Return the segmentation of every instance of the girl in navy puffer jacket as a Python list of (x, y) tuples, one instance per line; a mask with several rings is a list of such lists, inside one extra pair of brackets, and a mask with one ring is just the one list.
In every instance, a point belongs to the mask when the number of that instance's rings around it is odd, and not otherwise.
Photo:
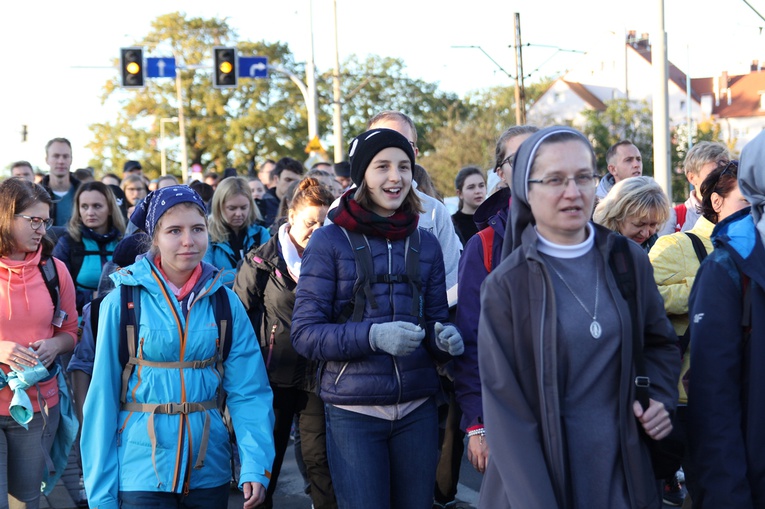
[[(335, 223), (314, 232), (303, 257), (292, 325), (292, 342), (299, 354), (322, 361), (319, 377), (320, 393), (326, 404), (327, 448), (336, 497), (340, 508), (431, 508), (437, 458), (437, 414), (434, 396), (440, 389), (434, 361), (444, 361), (462, 353), (462, 340), (455, 326), (442, 324), (448, 315), (443, 258), (437, 239), (430, 233), (416, 228), (420, 203), (411, 186), (414, 151), (406, 138), (391, 129), (372, 129), (355, 138), (350, 147), (351, 177), (358, 187), (345, 193), (328, 217)], [(390, 275), (389, 282), (370, 283), (361, 320), (338, 323), (345, 307), (354, 297), (357, 267), (348, 235), (363, 234), (375, 275)], [(406, 261), (415, 235), (419, 240), (420, 299), (416, 298), (416, 286), (407, 281)]]

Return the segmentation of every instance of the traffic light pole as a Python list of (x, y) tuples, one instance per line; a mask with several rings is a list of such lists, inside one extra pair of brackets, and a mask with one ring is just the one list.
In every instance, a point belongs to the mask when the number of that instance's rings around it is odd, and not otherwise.
[(160, 133), (161, 155), (161, 175), (164, 176), (167, 174), (166, 154), (165, 137), (165, 128), (164, 124), (167, 122), (173, 122), (177, 123), (180, 119), (177, 117), (170, 118), (160, 118)]
[[(184, 109), (182, 92), (181, 77), (182, 72), (181, 67), (177, 67), (176, 78), (176, 90), (178, 105), (178, 113), (179, 135), (181, 143), (181, 159), (182, 181), (184, 184), (188, 184), (188, 162), (187, 145), (185, 132)], [(178, 62), (178, 57), (176, 54), (176, 62)]]

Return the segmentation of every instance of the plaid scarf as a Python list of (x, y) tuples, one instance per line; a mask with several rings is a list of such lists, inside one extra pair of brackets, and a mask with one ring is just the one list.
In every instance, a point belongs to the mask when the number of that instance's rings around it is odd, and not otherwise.
[(352, 197), (357, 189), (351, 189), (341, 197), (337, 207), (331, 210), (328, 215), (332, 222), (351, 231), (373, 236), (383, 237), (393, 241), (405, 239), (418, 227), (419, 215), (403, 212), (400, 208), (392, 216), (384, 217), (361, 207)]

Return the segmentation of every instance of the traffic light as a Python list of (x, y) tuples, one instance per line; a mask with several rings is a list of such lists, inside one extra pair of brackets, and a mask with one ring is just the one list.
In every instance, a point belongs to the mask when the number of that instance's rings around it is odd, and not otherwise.
[(237, 62), (238, 57), (236, 48), (230, 47), (213, 47), (214, 58), (213, 79), (213, 86), (216, 88), (228, 88), (237, 86), (238, 76)]
[(139, 47), (120, 48), (120, 63), (122, 86), (128, 88), (137, 88), (144, 87), (145, 75), (143, 52), (143, 48)]

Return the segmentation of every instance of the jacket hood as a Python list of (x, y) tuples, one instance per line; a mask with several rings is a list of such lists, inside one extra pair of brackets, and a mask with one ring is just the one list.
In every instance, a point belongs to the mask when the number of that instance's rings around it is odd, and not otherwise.
[(490, 196), (482, 203), (479, 206), (474, 213), (473, 220), (480, 231), (482, 229), (489, 226), (489, 220), (502, 210), (509, 208), (509, 203), (511, 196), (511, 191), (509, 187), (504, 187)]
[(14, 287), (18, 285), (22, 286), (24, 293), (27, 309), (31, 308), (27, 292), (27, 282), (33, 277), (40, 273), (38, 267), (41, 260), (42, 247), (38, 245), (38, 249), (33, 253), (28, 253), (23, 260), (16, 261), (5, 257), (0, 257), (0, 283), (4, 286), (3, 290), (5, 293), (8, 303), (9, 315), (7, 319), (11, 320), (13, 311), (11, 295), (13, 291), (18, 291)]
[(743, 148), (739, 164), (738, 173), (738, 182), (742, 194), (749, 202), (751, 206), (751, 213), (754, 219), (755, 224), (759, 223), (765, 207), (765, 170), (765, 163), (765, 130), (763, 130)]
[(754, 228), (753, 217), (751, 213), (751, 207), (747, 207), (736, 212), (718, 223), (714, 227), (711, 238), (715, 246), (725, 245), (737, 253), (741, 260), (747, 259), (752, 253), (754, 249), (757, 237), (752, 234)]
[(530, 224), (534, 224), (534, 219), (528, 201), (528, 181), (534, 161), (543, 142), (552, 136), (567, 133), (580, 138), (590, 147), (590, 142), (584, 135), (575, 129), (563, 126), (551, 126), (543, 129), (533, 134), (522, 143), (516, 153), (513, 164), (512, 181), (513, 198), (511, 202), (509, 224), (510, 242), (506, 234), (502, 252), (502, 259), (506, 258), (514, 249), (521, 245), (523, 230)]

